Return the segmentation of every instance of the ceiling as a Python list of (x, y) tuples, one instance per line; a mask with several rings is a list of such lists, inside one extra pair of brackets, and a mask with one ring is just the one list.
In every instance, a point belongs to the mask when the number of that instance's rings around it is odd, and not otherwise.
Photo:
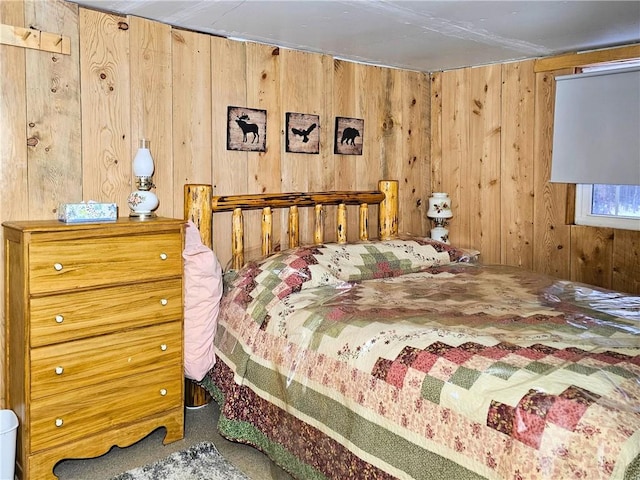
[(338, 58), (365, 63), (428, 72), (589, 50), (640, 42), (640, 1), (506, 1), (324, 0), (72, 0), (81, 5), (105, 11), (147, 18), (177, 27), (235, 39), (257, 42), (305, 51), (324, 53)]

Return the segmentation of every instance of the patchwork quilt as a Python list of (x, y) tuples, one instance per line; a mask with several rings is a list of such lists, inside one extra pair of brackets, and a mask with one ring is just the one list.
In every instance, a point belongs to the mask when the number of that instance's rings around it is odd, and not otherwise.
[(223, 297), (215, 345), (219, 361), (202, 382), (222, 404), (220, 430), (227, 437), (256, 445), (298, 479), (593, 479), (640, 479), (640, 298), (548, 277), (512, 267), (465, 263), (465, 252), (428, 240), (400, 241), (302, 247), (274, 255), (239, 271)]

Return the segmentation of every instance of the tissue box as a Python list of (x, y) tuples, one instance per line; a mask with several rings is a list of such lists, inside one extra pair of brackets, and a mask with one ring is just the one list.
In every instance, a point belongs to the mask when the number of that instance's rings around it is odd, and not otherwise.
[(117, 203), (81, 202), (83, 203), (70, 203), (60, 204), (58, 210), (58, 220), (67, 223), (114, 221), (117, 219)]

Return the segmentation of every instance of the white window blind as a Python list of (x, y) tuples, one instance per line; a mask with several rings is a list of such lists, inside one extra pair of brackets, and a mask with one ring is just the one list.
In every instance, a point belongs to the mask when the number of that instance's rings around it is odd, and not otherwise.
[(640, 67), (609, 70), (557, 77), (551, 178), (551, 182), (594, 184), (627, 184), (640, 185)]

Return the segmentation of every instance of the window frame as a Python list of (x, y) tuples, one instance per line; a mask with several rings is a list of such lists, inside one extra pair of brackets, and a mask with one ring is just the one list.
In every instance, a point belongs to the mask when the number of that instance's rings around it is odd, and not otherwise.
[(593, 214), (591, 213), (593, 193), (593, 184), (576, 184), (575, 211), (574, 221), (576, 225), (580, 225), (640, 231), (640, 219), (631, 217)]

